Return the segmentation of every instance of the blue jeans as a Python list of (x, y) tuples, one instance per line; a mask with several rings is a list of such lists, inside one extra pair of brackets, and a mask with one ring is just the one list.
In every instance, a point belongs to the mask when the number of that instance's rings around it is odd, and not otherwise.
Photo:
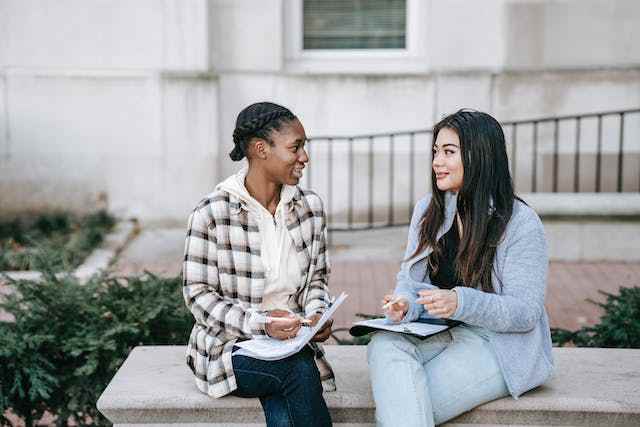
[(488, 343), (490, 332), (485, 329), (466, 325), (461, 325), (424, 339), (392, 332), (377, 332), (368, 346), (368, 357), (373, 393), (376, 405), (376, 423), (381, 426), (432, 426), (443, 423), (483, 403), (509, 395), (508, 391), (496, 359)]
[(298, 353), (284, 359), (275, 361), (264, 361), (241, 355), (232, 356), (232, 362), (236, 380), (237, 388), (232, 394), (241, 397), (259, 398), (263, 408), (266, 420), (267, 426), (332, 426), (330, 415), (322, 394), (322, 387), (318, 370), (314, 360), (313, 351), (307, 346)]

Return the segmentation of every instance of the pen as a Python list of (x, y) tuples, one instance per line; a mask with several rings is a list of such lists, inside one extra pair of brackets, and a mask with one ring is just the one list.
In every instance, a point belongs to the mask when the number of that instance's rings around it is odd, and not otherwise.
[[(294, 318), (290, 317), (265, 317), (265, 323), (269, 323), (292, 319)], [(313, 322), (309, 319), (303, 318), (302, 317), (298, 317), (297, 319), (301, 324), (305, 325), (309, 325)]]

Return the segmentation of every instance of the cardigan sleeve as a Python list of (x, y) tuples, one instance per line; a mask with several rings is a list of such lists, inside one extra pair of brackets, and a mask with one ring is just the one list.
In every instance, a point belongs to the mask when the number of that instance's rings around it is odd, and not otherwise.
[(265, 313), (252, 309), (247, 309), (233, 302), (222, 294), (219, 281), (217, 261), (217, 250), (215, 234), (215, 225), (199, 210), (195, 210), (189, 218), (183, 264), (183, 296), (186, 304), (198, 323), (233, 336), (241, 338), (250, 338), (257, 335), (265, 335)]
[(424, 306), (416, 303), (418, 290), (435, 288), (435, 286), (427, 283), (420, 283), (413, 280), (410, 275), (410, 270), (411, 262), (409, 259), (414, 253), (418, 246), (420, 235), (420, 227), (423, 216), (428, 206), (429, 202), (429, 198), (424, 198), (419, 201), (414, 208), (409, 228), (406, 248), (403, 261), (396, 279), (396, 286), (393, 294), (404, 298), (409, 302), (409, 307), (405, 316), (400, 322), (409, 322), (414, 321), (420, 317), (424, 312)]
[(489, 293), (469, 287), (455, 287), (458, 296), (458, 307), (452, 318), (469, 324), (481, 326), (496, 332), (526, 332), (532, 330), (544, 313), (544, 302), (548, 264), (547, 246), (541, 221), (534, 212), (530, 210), (530, 216), (525, 221), (512, 225), (511, 231), (515, 235), (507, 243), (505, 259), (501, 277), (502, 293)]

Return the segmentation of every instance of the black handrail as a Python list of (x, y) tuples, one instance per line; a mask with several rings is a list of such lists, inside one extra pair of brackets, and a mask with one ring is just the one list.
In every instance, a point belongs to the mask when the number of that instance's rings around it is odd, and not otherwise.
[[(326, 188), (313, 188), (324, 196), (329, 219), (329, 229), (333, 231), (380, 228), (408, 224), (417, 192), (430, 192), (430, 187), (425, 186), (431, 178), (431, 128), (340, 136), (316, 136), (309, 138), (309, 152), (313, 169), (307, 168), (304, 185), (326, 186)], [(629, 177), (634, 174), (629, 168), (637, 167), (640, 176), (640, 165), (625, 162), (625, 149), (630, 149), (629, 138), (640, 136), (640, 108), (540, 117), (530, 119), (503, 121), (510, 159), (511, 173), (518, 192), (551, 192), (610, 191), (619, 192), (640, 191), (640, 182), (625, 182), (625, 171)], [(314, 159), (322, 150), (324, 145), (325, 165), (314, 163)], [(590, 133), (587, 124), (592, 122), (595, 118), (596, 130)], [(595, 147), (583, 143), (588, 136), (595, 141)], [(613, 167), (603, 168), (605, 155), (614, 157), (606, 160)], [(416, 141), (420, 136), (429, 139), (419, 146)], [(560, 175), (567, 168), (574, 171), (571, 175), (562, 174), (562, 183)], [(358, 155), (367, 159), (356, 167)], [(594, 163), (593, 174), (584, 168)], [(342, 207), (337, 196), (347, 197)], [(382, 172), (374, 169), (381, 161), (383, 166)], [(398, 190), (398, 186), (405, 183), (408, 190)], [(616, 147), (612, 152), (613, 144), (607, 144), (608, 140), (615, 141)], [(612, 118), (617, 121), (616, 126), (610, 126)], [(424, 171), (418, 169), (418, 162), (423, 165)], [(615, 177), (609, 172), (615, 167)], [(366, 191), (366, 197), (356, 197)], [(566, 150), (567, 145), (573, 146), (573, 150)], [(340, 215), (343, 219), (341, 224), (337, 219)], [(406, 215), (397, 215), (406, 210)], [(545, 156), (550, 165), (544, 163)], [(366, 181), (367, 185), (357, 185)]]

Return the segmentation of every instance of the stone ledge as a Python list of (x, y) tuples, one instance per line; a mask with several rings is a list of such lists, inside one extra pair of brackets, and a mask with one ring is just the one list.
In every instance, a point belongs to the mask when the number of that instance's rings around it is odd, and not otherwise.
[[(506, 398), (485, 404), (453, 420), (448, 426), (476, 425), (605, 425), (609, 427), (640, 425), (640, 350), (576, 348), (553, 348), (557, 372), (547, 384), (526, 394), (517, 400)], [(117, 426), (132, 424), (173, 424), (187, 427), (202, 424), (248, 426), (265, 422), (258, 400), (229, 397), (213, 399), (197, 391), (190, 372), (184, 362), (184, 346), (147, 346), (134, 349), (102, 395), (97, 404), (100, 411)], [(335, 370), (338, 388), (337, 392), (324, 394), (336, 425), (371, 425), (374, 421), (374, 405), (370, 388), (365, 346), (326, 346), (327, 355)]]
[(565, 217), (569, 218), (582, 217), (602, 217), (606, 218), (615, 217), (640, 217), (640, 193), (524, 193), (519, 196), (526, 202), (542, 217)]
[[(73, 275), (81, 281), (85, 282), (92, 276), (105, 270), (113, 261), (118, 254), (136, 233), (139, 229), (135, 221), (118, 221), (112, 231), (104, 237), (104, 239), (100, 246), (93, 250), (80, 266), (74, 270)], [(14, 280), (40, 280), (42, 277), (42, 273), (35, 271), (5, 271), (0, 273)]]

